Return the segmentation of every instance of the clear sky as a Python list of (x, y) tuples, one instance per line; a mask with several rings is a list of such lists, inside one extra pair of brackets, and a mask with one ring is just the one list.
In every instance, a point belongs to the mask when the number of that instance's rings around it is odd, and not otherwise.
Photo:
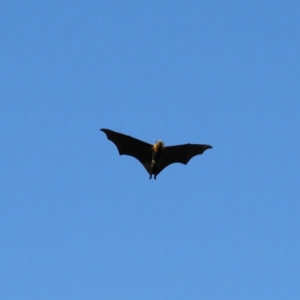
[[(300, 299), (300, 101), (300, 2), (295, 0), (209, 1), (4, 1), (0, 5), (0, 94), (1, 147), (0, 151), (0, 299), (26, 299), (35, 300), (66, 299), (151, 300), (180, 299), (231, 300)], [(107, 128), (130, 135), (149, 143), (162, 139), (166, 146), (187, 143), (205, 143), (214, 148), (192, 159), (188, 165), (172, 164), (153, 181), (139, 162), (132, 157), (120, 156), (114, 144), (107, 140), (100, 128)]]

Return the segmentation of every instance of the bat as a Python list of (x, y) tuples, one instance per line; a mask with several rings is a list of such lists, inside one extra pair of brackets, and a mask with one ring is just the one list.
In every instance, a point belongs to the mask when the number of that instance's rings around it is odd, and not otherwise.
[(127, 135), (122, 134), (108, 129), (99, 129), (106, 134), (108, 140), (112, 141), (118, 149), (120, 155), (128, 155), (133, 157), (140, 161), (150, 176), (150, 180), (154, 174), (154, 179), (166, 167), (173, 163), (178, 163), (187, 164), (191, 158), (197, 155), (203, 154), (205, 150), (213, 148), (212, 146), (204, 144), (187, 144), (171, 146), (166, 147), (160, 139), (152, 145)]

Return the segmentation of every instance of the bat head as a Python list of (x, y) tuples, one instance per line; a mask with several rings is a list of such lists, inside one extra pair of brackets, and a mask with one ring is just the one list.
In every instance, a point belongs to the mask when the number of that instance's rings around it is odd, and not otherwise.
[(158, 140), (158, 142), (157, 140), (153, 146), (153, 150), (156, 152), (157, 152), (164, 149), (165, 148), (164, 143), (160, 140)]

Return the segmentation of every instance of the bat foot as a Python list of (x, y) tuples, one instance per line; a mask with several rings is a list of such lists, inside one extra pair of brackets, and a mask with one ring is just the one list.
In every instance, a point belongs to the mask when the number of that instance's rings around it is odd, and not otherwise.
[(154, 179), (156, 180), (156, 175), (154, 175)]
[(152, 177), (152, 173), (149, 178), (150, 180)]

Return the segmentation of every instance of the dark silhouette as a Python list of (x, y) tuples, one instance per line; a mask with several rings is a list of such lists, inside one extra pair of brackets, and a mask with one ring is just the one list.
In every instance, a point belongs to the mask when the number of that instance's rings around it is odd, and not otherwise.
[(127, 155), (132, 156), (139, 160), (145, 168), (150, 175), (149, 179), (151, 179), (153, 174), (155, 180), (156, 176), (165, 168), (172, 163), (180, 163), (187, 164), (191, 158), (197, 155), (202, 154), (206, 150), (212, 148), (212, 146), (203, 144), (187, 144), (172, 146), (165, 147), (163, 142), (160, 140), (153, 145), (147, 143), (123, 134), (115, 132), (111, 130), (107, 129), (99, 129), (106, 134), (108, 139), (114, 143), (117, 147), (120, 155)]

